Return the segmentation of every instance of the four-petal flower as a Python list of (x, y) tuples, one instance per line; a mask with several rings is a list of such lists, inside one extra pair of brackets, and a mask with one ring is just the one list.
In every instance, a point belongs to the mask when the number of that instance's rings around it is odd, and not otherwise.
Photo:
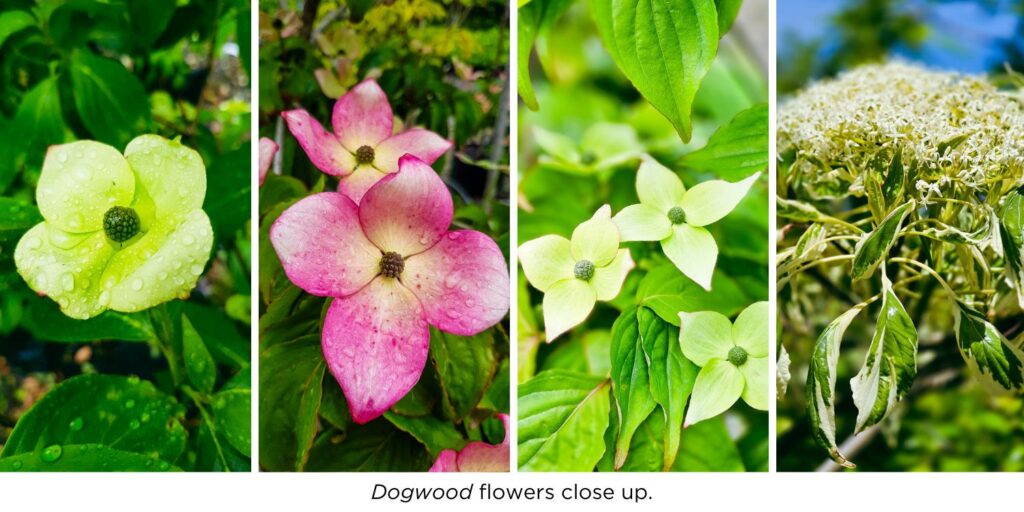
[(546, 235), (522, 244), (519, 249), (519, 260), (528, 281), (536, 288), (544, 293), (543, 306), (546, 340), (550, 342), (587, 318), (598, 300), (608, 302), (617, 296), (627, 275), (634, 265), (628, 249), (619, 249), (619, 231), (611, 220), (610, 206), (604, 205), (591, 218), (576, 227), (570, 241), (558, 235)]
[(451, 142), (428, 130), (415, 128), (394, 135), (392, 109), (384, 92), (374, 80), (367, 79), (357, 85), (336, 101), (333, 110), (332, 123), (335, 134), (328, 133), (318, 121), (302, 108), (281, 113), (290, 130), (315, 166), (325, 173), (341, 177), (338, 190), (358, 204), (370, 187), (385, 176), (398, 170), (400, 157), (408, 153), (431, 165), (452, 146)]
[(354, 421), (363, 424), (381, 415), (408, 392), (420, 378), (429, 351), (429, 324), (448, 333), (470, 336), (499, 323), (509, 309), (509, 275), (506, 260), (494, 240), (475, 230), (448, 231), (453, 215), (453, 201), (445, 185), (429, 165), (412, 155), (401, 157), (398, 172), (386, 175), (369, 189), (358, 206), (345, 194), (330, 192), (308, 196), (287, 209), (271, 227), (270, 239), (291, 282), (313, 295), (334, 297), (323, 324), (322, 347), (329, 368), (343, 389)]
[(678, 176), (649, 156), (645, 156), (637, 173), (636, 188), (641, 203), (629, 206), (616, 214), (613, 220), (618, 227), (623, 241), (660, 241), (665, 254), (681, 272), (709, 291), (719, 248), (710, 232), (704, 227), (721, 219), (731, 212), (743, 198), (761, 173), (755, 174), (739, 182), (732, 183), (721, 180), (706, 181), (686, 190)]
[(209, 259), (213, 238), (211, 223), (202, 207), (206, 191), (206, 171), (199, 153), (181, 144), (155, 135), (143, 135), (129, 142), (123, 156), (115, 148), (93, 141), (81, 141), (51, 147), (46, 155), (36, 192), (37, 203), (44, 220), (21, 237), (15, 252), (16, 269), (32, 289), (57, 301), (66, 316), (86, 320), (108, 309), (125, 312), (140, 311), (179, 297), (188, 297)]
[(767, 302), (758, 302), (751, 305), (739, 314), (734, 324), (721, 313), (710, 311), (692, 313), (680, 312), (680, 344), (684, 355), (695, 364), (702, 367), (695, 381), (683, 426), (688, 426), (724, 412), (741, 396), (748, 405), (759, 410), (768, 410), (768, 324), (769, 306)]

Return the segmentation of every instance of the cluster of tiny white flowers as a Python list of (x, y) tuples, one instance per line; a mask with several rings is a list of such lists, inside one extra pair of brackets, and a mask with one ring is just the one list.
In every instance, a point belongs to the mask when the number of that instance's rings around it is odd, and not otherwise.
[[(940, 194), (940, 188), (950, 182), (950, 177), (968, 186), (982, 186), (989, 177), (1010, 177), (1019, 180), (1024, 171), (1024, 106), (1019, 91), (1001, 91), (983, 78), (930, 70), (902, 62), (861, 66), (832, 79), (813, 84), (781, 105), (778, 121), (780, 153), (795, 150), (799, 156), (857, 172), (865, 167), (880, 150), (902, 148), (904, 162), (916, 161), (920, 170), (915, 188), (926, 196)], [(815, 174), (814, 181), (827, 180), (830, 169), (818, 169), (816, 165), (801, 165), (798, 172)], [(954, 149), (939, 153), (939, 145), (966, 134), (966, 139)]]

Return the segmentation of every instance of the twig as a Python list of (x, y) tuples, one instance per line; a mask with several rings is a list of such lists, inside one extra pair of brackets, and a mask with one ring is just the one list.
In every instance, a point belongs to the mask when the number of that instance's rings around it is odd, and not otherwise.
[(277, 175), (282, 175), (282, 153), (281, 148), (283, 148), (284, 130), (284, 125), (283, 118), (277, 115), (275, 129), (275, 142), (279, 149), (275, 154), (273, 160), (273, 173)]
[(302, 26), (300, 29), (300, 35), (303, 40), (311, 40), (312, 33), (316, 17), (320, 4), (320, 0), (306, 0), (304, 4), (301, 20), (302, 20)]

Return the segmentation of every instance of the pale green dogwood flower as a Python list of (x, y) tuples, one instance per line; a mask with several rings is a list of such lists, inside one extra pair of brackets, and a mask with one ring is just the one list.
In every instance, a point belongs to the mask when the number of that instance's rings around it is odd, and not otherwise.
[(609, 301), (617, 296), (628, 272), (635, 266), (628, 249), (619, 249), (619, 232), (611, 218), (611, 207), (605, 204), (591, 218), (576, 227), (570, 241), (558, 235), (548, 235), (526, 242), (519, 247), (519, 261), (530, 284), (544, 293), (543, 308), (546, 337), (548, 343), (585, 320), (598, 301)]
[(107, 309), (125, 312), (140, 311), (178, 297), (187, 297), (204, 269), (212, 248), (213, 234), (209, 218), (201, 208), (206, 193), (206, 171), (199, 153), (181, 144), (155, 135), (141, 135), (128, 144), (123, 157), (115, 148), (91, 140), (49, 147), (36, 190), (36, 200), (44, 222), (33, 227), (20, 239), (14, 255), (18, 272), (33, 290), (56, 301), (68, 317), (87, 320)]
[(664, 253), (682, 273), (707, 290), (711, 290), (711, 283), (719, 248), (710, 232), (704, 227), (721, 219), (731, 212), (747, 193), (761, 173), (757, 173), (739, 182), (732, 183), (721, 180), (712, 180), (701, 183), (687, 191), (678, 176), (649, 156), (644, 156), (637, 174), (636, 189), (641, 203), (626, 207), (612, 219), (618, 227), (623, 241), (660, 241)]
[(692, 313), (680, 312), (680, 342), (683, 353), (688, 359), (701, 368), (694, 385), (684, 423), (685, 427), (720, 414), (732, 406), (740, 396), (753, 408), (766, 411), (768, 407), (768, 325), (769, 307), (768, 302), (758, 302), (749, 306), (739, 314), (734, 324), (721, 313), (710, 311)]

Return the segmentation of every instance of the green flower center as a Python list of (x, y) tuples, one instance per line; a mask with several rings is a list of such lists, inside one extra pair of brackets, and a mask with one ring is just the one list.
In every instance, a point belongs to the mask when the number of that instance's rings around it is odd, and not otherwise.
[(728, 352), (727, 360), (735, 366), (738, 367), (742, 366), (747, 361), (748, 355), (747, 351), (741, 347), (735, 346)]
[(588, 260), (579, 260), (574, 267), (574, 274), (576, 278), (585, 281), (589, 281), (593, 277), (595, 270), (594, 264)]
[(140, 230), (140, 219), (137, 213), (132, 208), (116, 206), (111, 208), (105, 213), (103, 222), (104, 230), (108, 239), (116, 243), (123, 243), (129, 240), (137, 234)]
[(683, 224), (686, 220), (686, 215), (684, 209), (677, 206), (670, 209), (667, 215), (672, 224)]
[(375, 158), (375, 152), (373, 148), (369, 146), (365, 145), (358, 148), (355, 153), (356, 160), (358, 164), (372, 164)]
[(581, 156), (581, 163), (585, 165), (590, 165), (596, 162), (597, 156), (593, 152), (589, 151), (585, 151)]
[(399, 254), (395, 252), (385, 252), (380, 262), (380, 273), (386, 277), (395, 278), (399, 278), (404, 269), (404, 258)]

